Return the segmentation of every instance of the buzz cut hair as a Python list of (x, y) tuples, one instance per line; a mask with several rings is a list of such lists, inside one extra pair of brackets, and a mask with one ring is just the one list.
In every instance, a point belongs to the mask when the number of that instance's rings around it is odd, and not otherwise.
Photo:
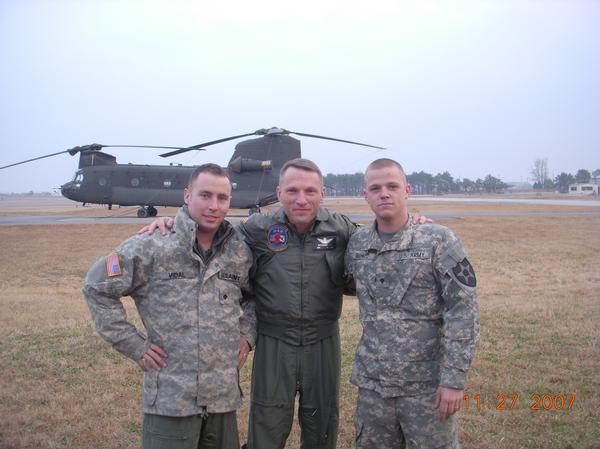
[(400, 171), (402, 176), (406, 181), (406, 175), (404, 170), (401, 164), (396, 161), (392, 159), (386, 158), (380, 158), (370, 163), (367, 168), (365, 172), (365, 177), (369, 170), (374, 169), (379, 169), (391, 167), (397, 167)]
[(229, 174), (228, 170), (216, 164), (212, 163), (207, 163), (196, 167), (190, 175), (188, 181), (188, 188), (190, 188), (198, 176), (202, 173), (208, 173), (220, 177), (224, 177), (230, 180)]
[(321, 171), (317, 165), (312, 161), (308, 159), (300, 158), (296, 158), (286, 162), (282, 167), (279, 175), (280, 179), (286, 171), (290, 168), (295, 168), (306, 171), (311, 172), (317, 173), (319, 177), (320, 183), (323, 184), (323, 176)]

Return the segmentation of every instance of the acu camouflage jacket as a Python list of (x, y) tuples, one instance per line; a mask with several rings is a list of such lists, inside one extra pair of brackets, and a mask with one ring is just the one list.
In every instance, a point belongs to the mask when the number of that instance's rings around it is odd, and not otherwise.
[(377, 391), (385, 397), (432, 393), (439, 386), (463, 389), (479, 336), (479, 316), (475, 293), (475, 275), (460, 242), (448, 228), (436, 224), (413, 225), (410, 217), (407, 225), (385, 244), (379, 238), (375, 225), (357, 230), (351, 238), (346, 255), (347, 271), (354, 276), (360, 308), (360, 319), (364, 332), (357, 348), (351, 381), (357, 386)]
[[(135, 236), (127, 240), (106, 257), (101, 259), (89, 270), (83, 291), (96, 329), (118, 351), (137, 362), (152, 342), (168, 353), (167, 365), (158, 372), (151, 369), (144, 374), (143, 397), (143, 409), (145, 413), (172, 416), (186, 416), (202, 413), (204, 406), (209, 413), (231, 412), (241, 405), (237, 366), (240, 332), (242, 336), (250, 331), (247, 325), (240, 321), (242, 290), (248, 286), (248, 271), (252, 263), (251, 251), (228, 222), (224, 222), (213, 245), (213, 255), (206, 266), (193, 249), (197, 224), (189, 217), (185, 205), (177, 214), (172, 232), (164, 238), (158, 232), (151, 236)], [(121, 300), (121, 296), (132, 296), (148, 334), (147, 338), (128, 321)]]

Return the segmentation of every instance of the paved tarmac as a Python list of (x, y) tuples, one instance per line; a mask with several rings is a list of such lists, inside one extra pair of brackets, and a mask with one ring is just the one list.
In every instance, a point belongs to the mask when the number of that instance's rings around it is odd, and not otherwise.
[[(566, 216), (580, 217), (589, 216), (595, 217), (600, 216), (600, 200), (589, 198), (584, 199), (568, 197), (559, 199), (543, 198), (464, 197), (415, 195), (410, 199), (420, 202), (445, 203), (494, 204), (510, 204), (548, 206), (566, 206), (559, 209), (553, 207), (551, 211), (530, 210), (506, 211), (475, 210), (456, 213), (427, 213), (427, 216), (436, 221), (458, 220), (470, 217), (533, 217)], [(61, 214), (65, 207), (72, 207), (73, 202), (61, 197), (7, 197), (0, 200), (0, 210), (18, 213), (20, 207), (24, 207), (28, 210), (56, 210), (55, 215), (29, 215), (25, 214), (0, 216), (0, 225), (57, 225), (80, 224), (142, 224), (151, 222), (153, 218), (139, 218), (135, 216), (136, 208), (125, 209), (119, 208), (111, 211), (105, 210), (103, 216), (89, 217), (75, 215)], [(358, 222), (368, 222), (374, 219), (374, 215), (370, 213), (348, 213), (351, 219)], [(335, 203), (356, 202), (357, 198), (341, 197), (330, 197), (326, 199), (325, 206), (330, 201)], [(236, 223), (242, 218), (240, 215), (227, 217), (231, 222)], [(89, 213), (96, 215), (99, 210), (95, 209)], [(162, 216), (170, 211), (160, 211)], [(574, 210), (573, 205), (579, 208)]]
[[(153, 218), (144, 218), (117, 216), (93, 217), (84, 217), (62, 216), (57, 215), (49, 216), (18, 216), (0, 216), (0, 226), (17, 225), (60, 225), (101, 224), (139, 224), (141, 225), (152, 222)], [(600, 208), (596, 211), (571, 211), (567, 210), (557, 211), (478, 211), (462, 212), (458, 214), (445, 214), (427, 213), (426, 215), (435, 221), (461, 220), (470, 217), (554, 217), (565, 216), (582, 217), (589, 216), (596, 217), (600, 217)], [(374, 219), (374, 214), (353, 214), (351, 213), (347, 214), (353, 221), (360, 222), (367, 222)], [(243, 217), (239, 216), (229, 216), (228, 220), (233, 223), (237, 223)]]

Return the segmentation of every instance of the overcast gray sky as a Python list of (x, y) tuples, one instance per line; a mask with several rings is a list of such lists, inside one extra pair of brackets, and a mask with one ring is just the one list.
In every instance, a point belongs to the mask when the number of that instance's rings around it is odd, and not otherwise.
[[(408, 172), (424, 170), (433, 174), (447, 170), (455, 177), (475, 179), (490, 174), (508, 181), (527, 181), (535, 158), (547, 157), (551, 174), (600, 169), (600, 1), (567, 0), (391, 1), (219, 1), (72, 1), (0, 0), (0, 166), (87, 143), (176, 145), (185, 146), (272, 126), (386, 146), (386, 152), (303, 138), (303, 155), (316, 161), (326, 173), (361, 172), (372, 159), (385, 156), (399, 160)], [(0, 192), (47, 191), (73, 178), (78, 158), (63, 155), (0, 171)], [(174, 157), (166, 162), (196, 164), (212, 161), (225, 166), (235, 142), (211, 147), (210, 151)], [(165, 164), (156, 150), (113, 151), (120, 162)]]

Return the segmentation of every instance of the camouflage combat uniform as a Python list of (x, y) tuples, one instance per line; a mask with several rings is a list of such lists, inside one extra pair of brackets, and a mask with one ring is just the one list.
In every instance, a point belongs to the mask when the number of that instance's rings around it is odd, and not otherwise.
[(340, 349), (338, 321), (341, 311), (344, 283), (344, 255), (348, 240), (356, 226), (346, 217), (321, 208), (311, 229), (304, 234), (298, 234), (288, 221), (282, 209), (271, 215), (253, 215), (239, 228), (253, 252), (254, 260), (251, 276), (255, 298), (258, 333), (252, 371), (252, 395), (249, 426), (248, 449), (283, 448), (292, 425), (295, 394), (300, 394), (299, 418), (302, 428), (301, 436), (303, 449), (335, 448), (336, 444), (339, 412)]
[(454, 418), (441, 422), (438, 417), (439, 412), (433, 408), (433, 396), (438, 386), (463, 390), (479, 334), (478, 309), (475, 293), (475, 275), (460, 242), (450, 230), (440, 225), (413, 225), (410, 216), (407, 225), (385, 243), (380, 239), (375, 224), (357, 231), (352, 237), (348, 246), (346, 263), (348, 272), (354, 276), (360, 307), (360, 319), (364, 332), (357, 348), (351, 381), (360, 388), (356, 419), (357, 448), (407, 447), (424, 449), (458, 447)]
[[(234, 412), (241, 404), (237, 365), (240, 333), (246, 337), (249, 331), (246, 323), (240, 322), (242, 290), (248, 285), (248, 271), (252, 262), (251, 251), (228, 222), (223, 223), (214, 238), (211, 257), (205, 261), (195, 250), (197, 225), (189, 216), (185, 206), (178, 211), (173, 230), (166, 238), (157, 233), (152, 236), (135, 236), (125, 241), (108, 256), (99, 260), (88, 272), (83, 291), (96, 329), (118, 351), (137, 362), (152, 342), (168, 353), (167, 365), (158, 372), (151, 368), (144, 374), (143, 391), (143, 410), (145, 414), (178, 417)], [(146, 338), (128, 321), (121, 300), (122, 295), (132, 297), (148, 334)]]

